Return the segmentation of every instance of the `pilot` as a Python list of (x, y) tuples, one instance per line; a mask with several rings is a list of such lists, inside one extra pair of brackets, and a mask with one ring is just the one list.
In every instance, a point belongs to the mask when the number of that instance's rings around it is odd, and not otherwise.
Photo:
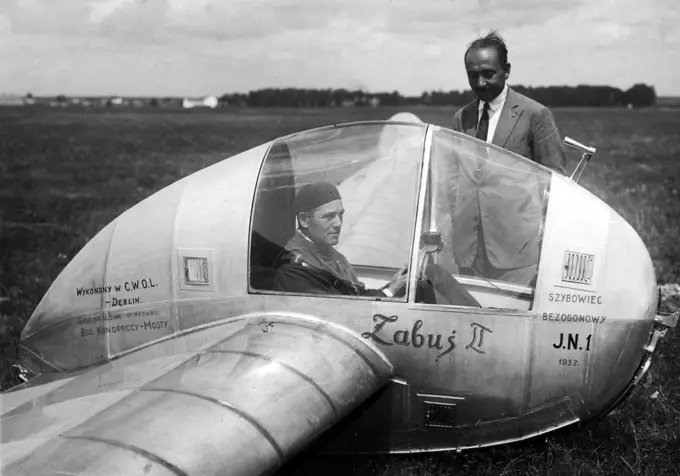
[(343, 254), (333, 248), (338, 242), (343, 222), (344, 208), (338, 188), (329, 183), (320, 181), (306, 185), (299, 190), (294, 202), (294, 210), (298, 223), (298, 227), (293, 238), (289, 240), (278, 259), (278, 264), (274, 279), (274, 289), (289, 292), (391, 297), (404, 292), (407, 277), (405, 268), (396, 273), (386, 286), (379, 290), (366, 289), (364, 284), (359, 281), (352, 266)]

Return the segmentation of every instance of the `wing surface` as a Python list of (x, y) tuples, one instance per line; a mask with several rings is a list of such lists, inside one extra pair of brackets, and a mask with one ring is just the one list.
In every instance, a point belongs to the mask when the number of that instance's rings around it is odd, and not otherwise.
[(64, 380), (1, 395), (2, 414), (2, 475), (84, 474), (111, 475), (128, 474), (153, 475), (250, 475), (271, 473), (376, 392), (390, 379), (393, 368), (379, 351), (350, 330), (304, 316), (259, 314), (236, 320), (152, 345)]
[(424, 143), (420, 136), (414, 136), (398, 129), (386, 127), (382, 134), (377, 148), (378, 158), (342, 182), (338, 187), (343, 198), (343, 204), (346, 210), (341, 239), (336, 248), (354, 264), (371, 264), (375, 266), (397, 267), (405, 265), (405, 261), (410, 254), (412, 235), (408, 232), (414, 228), (416, 197)]

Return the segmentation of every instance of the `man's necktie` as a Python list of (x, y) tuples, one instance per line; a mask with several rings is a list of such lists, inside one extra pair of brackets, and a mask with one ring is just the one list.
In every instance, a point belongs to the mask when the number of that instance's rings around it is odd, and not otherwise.
[(477, 130), (476, 138), (486, 141), (488, 132), (489, 121), (489, 117), (488, 113), (489, 109), (489, 104), (485, 101), (483, 111)]

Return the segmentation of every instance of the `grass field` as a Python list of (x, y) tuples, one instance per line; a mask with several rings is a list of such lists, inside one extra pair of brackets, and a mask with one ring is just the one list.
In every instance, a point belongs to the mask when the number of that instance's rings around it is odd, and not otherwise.
[[(0, 350), (0, 383), (4, 389), (17, 382), (9, 371), (22, 326), (60, 271), (85, 243), (117, 215), (144, 198), (192, 172), (281, 135), (328, 124), (371, 119), (385, 119), (399, 111), (390, 109), (276, 110), (243, 109), (208, 111), (130, 110), (78, 110), (30, 108), (0, 108)], [(281, 472), (296, 474), (417, 474), (434, 475), (473, 474), (586, 475), (593, 474), (680, 475), (680, 330), (671, 330), (661, 344), (651, 370), (652, 383), (601, 422), (580, 431), (565, 430), (527, 442), (459, 454), (341, 458), (321, 458), (307, 453)], [(680, 110), (630, 110), (562, 109), (553, 111), (562, 134), (599, 149), (580, 182), (624, 216), (641, 235), (654, 260), (659, 283), (680, 283)], [(425, 121), (448, 126), (454, 110), (447, 108), (408, 108)], [(662, 312), (680, 308), (677, 298), (664, 301)], [(568, 171), (572, 170), (580, 156), (569, 151)]]

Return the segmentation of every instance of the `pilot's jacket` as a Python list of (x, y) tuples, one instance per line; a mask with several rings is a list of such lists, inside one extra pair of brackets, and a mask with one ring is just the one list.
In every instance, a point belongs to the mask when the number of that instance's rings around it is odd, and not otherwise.
[(364, 285), (358, 279), (349, 261), (339, 252), (331, 247), (322, 251), (298, 230), (293, 237), (286, 245), (284, 250), (277, 259), (277, 268), (274, 279), (274, 289), (287, 292), (312, 293), (372, 296), (388, 296), (380, 290), (367, 290)]

